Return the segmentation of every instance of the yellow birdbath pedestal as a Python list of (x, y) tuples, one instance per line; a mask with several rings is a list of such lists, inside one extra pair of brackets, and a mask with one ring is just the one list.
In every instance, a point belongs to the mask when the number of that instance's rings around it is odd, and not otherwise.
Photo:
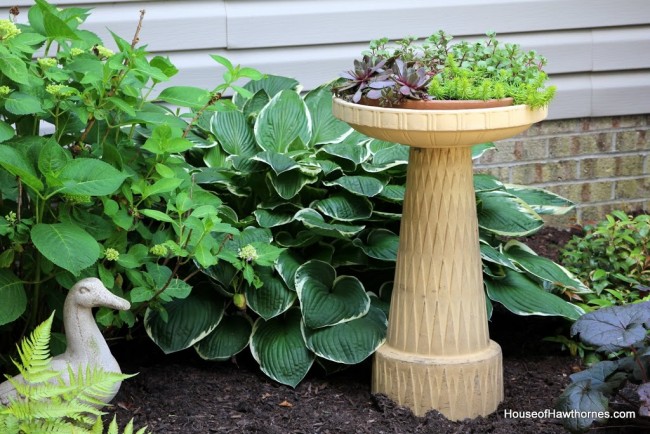
[(333, 114), (367, 136), (410, 146), (408, 169), (395, 278), (390, 309), (387, 341), (375, 354), (372, 384), (372, 393), (382, 393), (421, 416), (434, 408), (453, 421), (491, 414), (503, 399), (503, 375), (501, 350), (498, 344), (489, 339), (485, 296), (483, 286), (471, 153), (470, 145), (503, 139), (516, 135), (547, 116), (547, 109), (532, 110), (525, 105), (469, 110), (420, 110), (374, 107), (351, 103), (334, 98)]

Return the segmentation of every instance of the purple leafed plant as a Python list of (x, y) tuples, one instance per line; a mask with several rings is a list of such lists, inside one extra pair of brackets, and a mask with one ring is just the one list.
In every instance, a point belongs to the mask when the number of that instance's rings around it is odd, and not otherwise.
[(387, 77), (384, 73), (383, 67), (387, 61), (386, 59), (379, 59), (366, 55), (360, 60), (354, 60), (354, 70), (349, 70), (341, 73), (340, 76), (348, 80), (336, 89), (341, 92), (356, 89), (352, 99), (356, 103), (360, 101), (364, 89), (371, 87), (373, 82), (380, 82), (385, 81)]

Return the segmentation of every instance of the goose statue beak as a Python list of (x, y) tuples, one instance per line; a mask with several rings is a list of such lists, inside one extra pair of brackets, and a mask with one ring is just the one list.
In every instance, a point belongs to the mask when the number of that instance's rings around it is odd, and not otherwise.
[(128, 301), (111, 293), (110, 291), (106, 290), (107, 294), (102, 294), (101, 301), (97, 302), (99, 306), (104, 306), (118, 310), (124, 311), (130, 309), (131, 305)]
[(72, 298), (80, 305), (91, 308), (96, 307), (106, 307), (121, 310), (126, 310), (130, 309), (130, 303), (126, 300), (110, 292), (98, 278), (86, 278), (78, 282), (70, 291), (76, 295)]

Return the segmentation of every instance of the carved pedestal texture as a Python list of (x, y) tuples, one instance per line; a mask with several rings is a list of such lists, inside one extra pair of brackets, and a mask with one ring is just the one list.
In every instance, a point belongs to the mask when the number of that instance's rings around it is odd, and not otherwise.
[(531, 110), (526, 106), (465, 110), (411, 110), (364, 106), (350, 103), (334, 98), (333, 114), (366, 135), (411, 146), (408, 166), (395, 279), (390, 310), (387, 341), (375, 354), (372, 385), (372, 393), (382, 393), (421, 416), (434, 408), (450, 419), (457, 420), (491, 414), (503, 399), (503, 376), (501, 350), (499, 345), (489, 339), (478, 234), (470, 145), (511, 137), (546, 117), (546, 109)]

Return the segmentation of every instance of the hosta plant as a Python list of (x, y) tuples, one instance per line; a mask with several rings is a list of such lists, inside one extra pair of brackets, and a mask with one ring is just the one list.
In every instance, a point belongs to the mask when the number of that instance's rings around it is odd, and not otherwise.
[[(369, 356), (385, 340), (387, 308), (394, 274), (409, 147), (367, 138), (331, 116), (332, 101), (329, 86), (323, 86), (301, 96), (296, 80), (270, 76), (243, 86), (253, 95), (250, 99), (234, 98), (237, 110), (220, 112), (201, 118), (197, 133), (214, 139), (212, 147), (192, 150), (189, 157), (194, 166), (206, 165), (194, 174), (194, 180), (206, 190), (217, 192), (232, 223), (242, 230), (225, 242), (219, 256), (227, 260), (208, 267), (197, 264), (229, 302), (214, 308), (205, 300), (178, 299), (167, 304), (168, 322), (154, 314), (144, 322), (153, 338), (168, 353), (192, 345), (206, 359), (226, 360), (248, 346), (264, 372), (281, 383), (296, 385), (316, 361), (328, 369), (359, 362)], [(575, 320), (583, 311), (561, 298), (560, 291), (579, 292), (589, 291), (567, 271), (515, 241), (505, 242), (504, 238), (532, 234), (543, 226), (542, 214), (557, 214), (570, 210), (573, 204), (544, 190), (504, 184), (489, 175), (475, 175), (483, 265), (488, 298), (521, 315), (561, 315)], [(193, 326), (196, 317), (215, 319), (209, 333)], [(475, 148), (476, 156), (491, 146), (487, 145)]]
[[(234, 82), (242, 77), (260, 78), (260, 72), (240, 67), (217, 55), (212, 58), (226, 69), (223, 82), (211, 90), (173, 86), (151, 92), (178, 72), (166, 57), (150, 56), (138, 43), (141, 24), (134, 20), (135, 34), (131, 43), (113, 34), (117, 51), (108, 50), (96, 35), (81, 28), (89, 10), (80, 8), (59, 9), (42, 0), (37, 0), (27, 12), (10, 18), (0, 20), (0, 300), (0, 349), (37, 323), (53, 308), (61, 311), (66, 289), (82, 277), (98, 276), (109, 289), (130, 301), (134, 309), (117, 314), (104, 308), (97, 311), (97, 319), (103, 326), (134, 326), (139, 315), (154, 310), (166, 318), (165, 302), (190, 296), (195, 263), (205, 268), (214, 265), (227, 238), (240, 231), (223, 221), (221, 199), (194, 182), (192, 165), (184, 158), (189, 149), (213, 145), (203, 137), (190, 130), (205, 113), (231, 109), (233, 103), (220, 97), (224, 91), (239, 89)], [(157, 102), (175, 106), (174, 111)]]
[[(588, 369), (571, 375), (571, 382), (559, 398), (556, 409), (572, 414), (562, 419), (565, 427), (570, 431), (579, 432), (587, 431), (594, 423), (607, 422), (606, 412), (610, 413), (615, 410), (630, 410), (630, 406), (613, 408), (613, 399), (627, 382), (633, 384), (638, 397), (639, 407), (632, 410), (632, 414), (646, 417), (650, 416), (650, 344), (648, 332), (650, 325), (650, 301), (619, 306), (606, 307), (586, 314), (573, 324), (570, 334), (577, 335), (582, 342), (593, 347), (607, 359), (591, 365)], [(624, 398), (624, 402), (630, 403), (629, 399)]]
[(517, 44), (499, 42), (494, 32), (487, 33), (486, 38), (476, 42), (461, 41), (451, 44), (453, 37), (440, 30), (421, 42), (410, 36), (391, 44), (386, 37), (372, 41), (368, 50), (363, 53), (363, 59), (354, 61), (354, 69), (342, 73), (343, 82), (334, 88), (335, 95), (354, 102), (362, 102), (364, 98), (377, 101), (384, 106), (397, 106), (405, 100), (483, 100), (513, 98), (514, 104), (525, 104), (533, 108), (546, 106), (555, 97), (555, 87), (547, 85), (548, 77), (543, 69), (548, 60), (534, 51), (525, 51)]
[[(59, 433), (100, 434), (104, 433), (104, 424), (101, 417), (105, 413), (100, 409), (105, 406), (100, 397), (111, 395), (114, 384), (132, 376), (123, 374), (106, 372), (99, 368), (88, 367), (85, 372), (69, 372), (69, 384), (63, 381), (62, 372), (52, 370), (49, 346), (54, 313), (49, 318), (35, 328), (29, 337), (25, 338), (18, 347), (19, 361), (13, 361), (25, 381), (16, 381), (7, 376), (17, 391), (6, 406), (0, 405), (0, 431), (4, 434), (43, 433)], [(114, 417), (107, 429), (106, 434), (118, 434), (117, 422)], [(134, 434), (132, 419), (124, 429), (123, 434)], [(136, 434), (145, 434), (146, 427), (138, 430)]]
[(607, 306), (625, 304), (641, 300), (645, 301), (650, 299), (650, 215), (642, 214), (633, 217), (620, 210), (611, 213), (602, 221), (594, 225), (585, 226), (583, 235), (573, 237), (561, 251), (561, 263), (593, 289), (594, 293), (581, 297), (581, 306), (587, 311)]

